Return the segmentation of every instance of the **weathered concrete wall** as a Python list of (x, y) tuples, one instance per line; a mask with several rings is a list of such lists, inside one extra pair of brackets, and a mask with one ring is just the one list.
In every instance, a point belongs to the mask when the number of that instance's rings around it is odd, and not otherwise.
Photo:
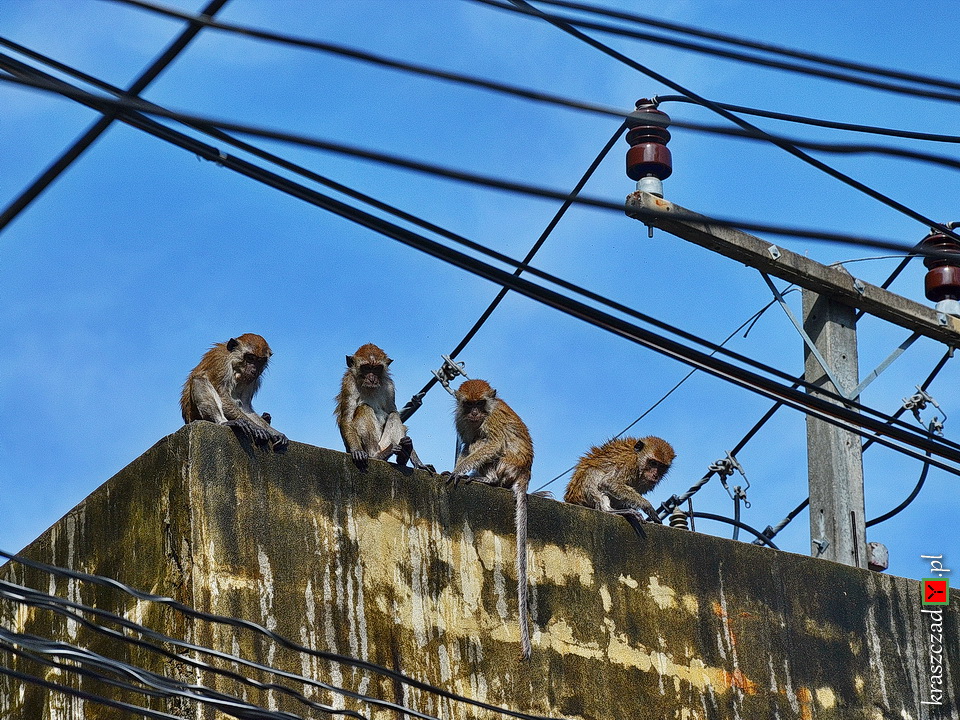
[[(360, 473), (345, 454), (296, 443), (283, 455), (253, 450), (224, 428), (200, 422), (170, 435), (100, 488), (24, 552), (33, 559), (109, 576), (151, 592), (166, 594), (203, 611), (249, 619), (310, 647), (371, 660), (458, 694), (538, 715), (573, 718), (801, 718), (954, 718), (960, 705), (960, 608), (956, 600), (945, 613), (944, 706), (920, 705), (930, 697), (929, 615), (922, 615), (918, 582), (666, 527), (650, 527), (641, 541), (622, 519), (544, 499), (530, 498), (530, 563), (533, 658), (519, 664), (511, 493), (472, 485), (449, 491), (433, 476), (376, 462)], [(11, 564), (0, 569), (0, 577), (125, 615), (165, 633), (445, 718), (494, 717), (489, 712), (413, 689), (371, 673), (293, 652), (249, 631), (184, 618), (171, 610), (83, 582), (60, 580)], [(269, 693), (196, 671), (177, 661), (125, 645), (43, 610), (0, 602), (0, 624), (6, 628), (69, 641), (181, 679), (207, 684), (262, 705), (311, 718), (323, 715), (276, 691)], [(0, 677), (0, 718), (125, 718), (129, 715)], [(354, 709), (369, 717), (394, 718), (397, 713), (303, 684), (290, 685), (319, 702)], [(172, 704), (157, 699), (150, 705), (180, 717), (222, 717), (187, 701)], [(63, 676), (0, 651), (0, 664), (60, 682)], [(144, 699), (84, 679), (83, 689), (142, 703)], [(206, 661), (265, 681), (278, 679), (222, 660)]]

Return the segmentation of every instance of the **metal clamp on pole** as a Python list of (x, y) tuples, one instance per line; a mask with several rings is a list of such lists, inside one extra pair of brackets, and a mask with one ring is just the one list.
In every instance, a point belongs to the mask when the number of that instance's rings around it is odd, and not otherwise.
[(932, 432), (941, 432), (946, 418), (946, 414), (939, 405), (934, 398), (919, 386), (916, 385), (918, 392), (911, 397), (903, 399), (903, 408), (912, 412), (919, 424), (924, 425), (924, 423), (920, 416), (920, 411), (926, 409), (928, 403), (932, 405), (943, 414), (942, 421), (935, 416), (929, 425)]
[(458, 376), (462, 376), (467, 379), (469, 379), (464, 370), (465, 363), (455, 361), (447, 355), (441, 355), (444, 362), (440, 369), (432, 372), (433, 375), (449, 394), (453, 395), (454, 393), (450, 386), (450, 382)]

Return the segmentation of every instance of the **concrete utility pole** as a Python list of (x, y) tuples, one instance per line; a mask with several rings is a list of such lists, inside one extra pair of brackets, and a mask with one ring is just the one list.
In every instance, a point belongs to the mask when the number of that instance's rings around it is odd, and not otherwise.
[[(857, 308), (911, 331), (914, 335), (862, 384), (871, 380), (918, 336), (926, 336), (953, 347), (960, 347), (960, 319), (854, 278), (843, 268), (826, 266), (731, 227), (714, 224), (709, 217), (694, 213), (650, 193), (637, 191), (627, 198), (626, 214), (647, 224), (797, 285), (803, 288), (803, 330), (805, 345), (805, 381), (855, 401), (860, 393), (855, 316)], [(856, 434), (808, 416), (808, 472), (810, 492), (811, 555), (858, 567), (867, 567), (861, 440)]]

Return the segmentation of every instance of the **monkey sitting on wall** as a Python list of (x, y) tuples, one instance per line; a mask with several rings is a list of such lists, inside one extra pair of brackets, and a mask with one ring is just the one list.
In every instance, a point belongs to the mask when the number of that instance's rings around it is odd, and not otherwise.
[(528, 587), (527, 576), (527, 495), (533, 460), (533, 444), (527, 427), (509, 405), (497, 397), (496, 391), (484, 380), (472, 379), (462, 383), (454, 394), (456, 400), (455, 423), (461, 447), (454, 470), (447, 478), (447, 482), (456, 485), (462, 481), (483, 483), (512, 489), (515, 498), (516, 564), (521, 649), (520, 660), (527, 660), (531, 654), (527, 606)]
[(266, 368), (272, 352), (264, 338), (257, 334), (247, 333), (223, 343), (218, 343), (205, 353), (197, 367), (192, 370), (184, 384), (181, 396), (182, 417), (185, 423), (204, 420), (237, 428), (254, 442), (268, 444), (274, 449), (287, 447), (288, 438), (271, 427), (269, 414), (257, 415), (250, 402), (260, 387), (262, 374)]
[(362, 346), (352, 355), (346, 355), (347, 369), (343, 375), (340, 393), (336, 397), (335, 415), (346, 450), (351, 454), (357, 466), (363, 468), (370, 457), (387, 460), (395, 454), (398, 465), (403, 466), (409, 461), (416, 469), (430, 469), (419, 460), (395, 404), (395, 387), (387, 367), (393, 362), (382, 349), (371, 343)]
[(661, 481), (669, 469), (675, 457), (675, 451), (669, 443), (659, 437), (649, 436), (642, 438), (621, 438), (611, 440), (598, 447), (594, 447), (580, 459), (574, 471), (564, 497), (566, 502), (624, 515), (643, 522), (642, 510), (652, 522), (661, 522), (652, 505), (642, 494), (650, 491)]

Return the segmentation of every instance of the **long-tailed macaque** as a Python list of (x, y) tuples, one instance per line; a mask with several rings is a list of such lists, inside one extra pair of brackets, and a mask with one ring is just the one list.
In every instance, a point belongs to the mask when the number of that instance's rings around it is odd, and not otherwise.
[(256, 443), (267, 443), (273, 448), (284, 448), (288, 443), (287, 437), (271, 427), (269, 414), (257, 415), (253, 409), (251, 402), (261, 383), (262, 374), (266, 368), (272, 352), (264, 338), (257, 334), (247, 333), (223, 343), (216, 343), (205, 353), (200, 362), (190, 373), (182, 389), (181, 400), (182, 417), (185, 423), (204, 420), (237, 428)]
[(455, 468), (446, 481), (455, 485), (462, 481), (483, 483), (512, 489), (515, 497), (516, 563), (521, 650), (520, 659), (527, 660), (531, 654), (527, 606), (528, 587), (527, 578), (527, 495), (533, 459), (533, 445), (528, 429), (516, 413), (496, 395), (496, 391), (484, 380), (472, 379), (462, 383), (454, 394), (457, 404), (455, 418), (456, 428), (461, 447)]
[(642, 510), (653, 522), (661, 523), (652, 505), (642, 494), (650, 491), (661, 481), (669, 469), (675, 457), (675, 451), (669, 443), (659, 437), (649, 436), (642, 438), (621, 438), (611, 440), (598, 447), (594, 447), (579, 460), (565, 494), (564, 501), (609, 512), (626, 515), (643, 522)]
[(369, 457), (386, 460), (395, 454), (398, 465), (404, 466), (409, 460), (416, 469), (427, 469), (415, 452), (412, 441), (407, 435), (395, 403), (395, 387), (388, 370), (391, 360), (379, 346), (369, 343), (362, 346), (352, 355), (346, 355), (347, 369), (343, 375), (341, 389), (336, 398), (335, 414), (346, 451), (350, 453), (358, 467), (364, 468)]

